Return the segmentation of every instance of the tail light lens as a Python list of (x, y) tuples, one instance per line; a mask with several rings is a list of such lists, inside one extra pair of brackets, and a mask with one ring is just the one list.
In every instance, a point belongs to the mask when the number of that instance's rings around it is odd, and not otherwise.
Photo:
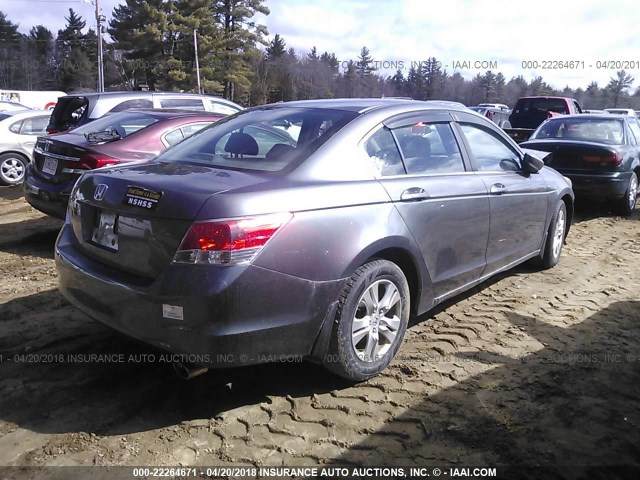
[(62, 130), (54, 129), (47, 129), (47, 134), (54, 134), (62, 132), (60, 131)]
[(190, 227), (173, 259), (173, 263), (224, 265), (233, 265), (250, 263), (253, 259), (266, 244), (292, 217), (292, 213), (283, 213), (247, 218), (222, 221), (216, 221), (196, 222)]
[(119, 159), (111, 158), (113, 157), (90, 155), (92, 154), (84, 154), (80, 159), (78, 166), (79, 169), (83, 169), (90, 170), (100, 168), (105, 166), (112, 165), (119, 163)]
[(601, 166), (613, 166), (618, 167), (622, 164), (623, 156), (618, 152), (612, 152), (609, 154), (601, 157)]
[(608, 167), (618, 167), (622, 164), (623, 156), (618, 152), (611, 152), (605, 155), (597, 155), (583, 156), (582, 159), (586, 162), (595, 164), (599, 164), (599, 166)]

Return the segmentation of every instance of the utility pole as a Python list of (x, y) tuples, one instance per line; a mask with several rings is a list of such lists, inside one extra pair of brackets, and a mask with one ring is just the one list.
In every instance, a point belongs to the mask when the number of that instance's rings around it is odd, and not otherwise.
[(98, 77), (97, 84), (97, 92), (104, 92), (104, 83), (103, 60), (103, 54), (102, 31), (102, 16), (100, 13), (99, 0), (94, 0), (95, 6), (95, 12), (97, 27), (98, 55), (97, 63), (98, 61), (97, 70)]
[(193, 31), (194, 39), (195, 59), (196, 71), (197, 75), (198, 93), (202, 94), (200, 75), (199, 65), (198, 50), (197, 35), (197, 31), (195, 28)]

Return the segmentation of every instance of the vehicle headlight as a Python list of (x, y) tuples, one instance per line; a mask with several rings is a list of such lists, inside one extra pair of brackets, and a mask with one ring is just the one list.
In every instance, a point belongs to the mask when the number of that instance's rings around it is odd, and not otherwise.
[(571, 179), (565, 176), (563, 176), (563, 178), (567, 184), (571, 187), (572, 187), (572, 183)]

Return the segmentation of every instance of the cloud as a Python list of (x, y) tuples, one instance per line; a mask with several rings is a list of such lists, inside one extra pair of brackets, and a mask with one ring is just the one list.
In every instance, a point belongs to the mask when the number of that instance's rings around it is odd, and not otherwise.
[[(548, 83), (560, 88), (566, 85), (585, 88), (592, 80), (604, 85), (623, 67), (636, 78), (636, 87), (640, 82), (640, 56), (637, 52), (637, 18), (634, 14), (637, 2), (633, 0), (618, 0), (614, 6), (598, 0), (583, 0), (579, 2), (564, 2), (556, 0), (538, 0), (531, 2), (460, 0), (425, 1), (421, 0), (270, 0), (266, 2), (272, 13), (268, 16), (257, 15), (256, 20), (266, 24), (272, 36), (278, 32), (290, 47), (304, 54), (314, 46), (321, 52), (335, 53), (341, 61), (356, 59), (362, 47), (367, 46), (376, 61), (405, 62), (407, 73), (410, 63), (435, 56), (452, 73), (453, 62), (496, 61), (497, 67), (508, 79), (520, 75), (529, 80), (541, 75)], [(44, 24), (55, 34), (63, 25), (69, 7), (74, 8), (86, 21), (90, 28), (94, 23), (93, 6), (77, 0), (66, 3), (52, 3), (15, 0), (3, 4), (2, 11), (26, 33), (35, 24)], [(103, 12), (109, 17), (119, 0), (100, 0)], [(467, 79), (487, 71), (483, 68), (465, 68), (459, 70)], [(567, 61), (574, 61), (574, 69), (566, 68)], [(538, 69), (528, 68), (532, 64), (526, 62), (538, 62)], [(380, 73), (393, 75), (394, 68)], [(614, 68), (598, 68), (603, 63)]]

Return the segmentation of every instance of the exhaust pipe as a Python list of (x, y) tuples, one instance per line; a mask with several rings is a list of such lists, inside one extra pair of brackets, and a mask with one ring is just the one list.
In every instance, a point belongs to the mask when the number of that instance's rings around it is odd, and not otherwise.
[(208, 368), (180, 362), (174, 362), (173, 367), (176, 374), (184, 380), (189, 380), (195, 377), (203, 374), (207, 372)]

